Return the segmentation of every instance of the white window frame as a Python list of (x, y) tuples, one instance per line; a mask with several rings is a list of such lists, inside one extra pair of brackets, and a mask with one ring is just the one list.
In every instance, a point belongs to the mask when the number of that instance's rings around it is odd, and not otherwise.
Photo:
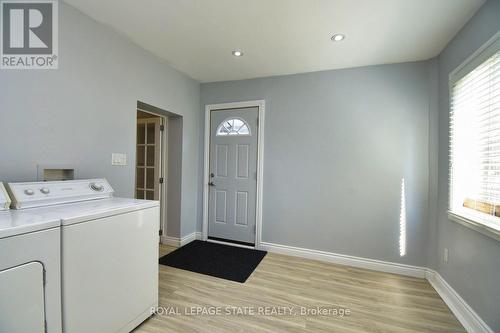
[[(500, 32), (498, 32), (492, 37), (486, 43), (469, 57), (449, 75), (449, 107), (451, 110), (451, 103), (453, 96), (453, 85), (476, 68), (498, 51), (500, 48)], [(481, 214), (459, 214), (452, 211), (452, 201), (451, 158), (449, 158), (449, 177), (448, 182), (449, 186), (448, 191), (448, 218), (453, 221), (500, 241), (500, 226), (491, 222), (486, 218), (481, 218)], [(451, 136), (449, 136), (450, 150), (451, 148)]]

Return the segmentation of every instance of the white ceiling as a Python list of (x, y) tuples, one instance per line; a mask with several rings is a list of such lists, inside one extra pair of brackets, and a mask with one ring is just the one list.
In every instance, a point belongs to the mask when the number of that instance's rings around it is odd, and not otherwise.
[[(139, 0), (64, 0), (88, 15), (126, 35), (136, 43), (166, 61), (177, 69), (202, 82), (232, 80), (379, 64), (424, 60), (436, 56), (485, 1), (481, 0)], [(330, 36), (335, 33), (345, 33), (346, 39), (339, 43), (330, 42)], [(232, 49), (242, 49), (244, 57), (236, 58), (231, 55)]]

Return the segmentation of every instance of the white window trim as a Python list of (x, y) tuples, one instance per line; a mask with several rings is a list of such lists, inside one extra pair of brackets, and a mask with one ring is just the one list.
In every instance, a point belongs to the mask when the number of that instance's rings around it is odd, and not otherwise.
[(478, 232), (482, 234), (490, 237), (500, 241), (500, 229), (493, 225), (489, 224), (488, 225), (486, 221), (482, 222), (480, 218), (472, 217), (467, 217), (464, 215), (459, 215), (453, 212), (448, 211), (448, 218), (452, 221), (456, 222), (462, 225)]
[[(451, 159), (448, 160), (448, 168), (449, 172), (448, 177), (448, 218), (453, 221), (487, 236), (500, 241), (500, 225), (489, 222), (487, 218), (482, 218), (480, 213), (475, 213), (471, 210), (471, 214), (454, 212), (451, 209), (452, 184), (451, 179)], [(451, 108), (451, 102), (453, 91), (453, 85), (493, 55), (497, 51), (500, 44), (500, 30), (475, 52), (465, 60), (465, 61), (449, 74), (449, 108)]]

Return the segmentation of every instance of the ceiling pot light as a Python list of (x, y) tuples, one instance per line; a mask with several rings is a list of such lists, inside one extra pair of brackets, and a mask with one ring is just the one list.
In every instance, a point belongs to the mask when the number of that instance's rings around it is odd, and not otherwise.
[(233, 50), (232, 53), (232, 55), (236, 57), (240, 57), (243, 56), (243, 52), (240, 50)]
[(339, 42), (345, 39), (345, 35), (341, 34), (334, 34), (331, 38), (331, 40), (335, 42)]

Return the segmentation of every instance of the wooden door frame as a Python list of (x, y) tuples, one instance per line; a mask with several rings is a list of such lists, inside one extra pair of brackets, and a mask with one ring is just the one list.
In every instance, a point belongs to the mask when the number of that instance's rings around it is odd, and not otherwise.
[(209, 188), (210, 156), (210, 128), (211, 112), (217, 110), (226, 110), (256, 107), (258, 108), (258, 113), (257, 164), (256, 204), (256, 220), (255, 241), (254, 248), (259, 248), (262, 240), (262, 213), (263, 191), (264, 145), (265, 115), (265, 100), (254, 100), (252, 101), (247, 101), (215, 104), (205, 105), (205, 112), (204, 160), (203, 193), (203, 213), (202, 236), (202, 240), (218, 243), (222, 243), (234, 246), (251, 248), (253, 247), (231, 243), (221, 242), (208, 239), (208, 222), (209, 200)]
[[(162, 177), (164, 180), (163, 184), (159, 184), (160, 206), (160, 227), (162, 231), (162, 236), (167, 235), (167, 198), (168, 190), (167, 192), (168, 158), (168, 117), (164, 115), (142, 109), (138, 107), (136, 109), (136, 131), (139, 118), (138, 120), (137, 115), (138, 111), (150, 114), (161, 119), (160, 125), (164, 125), (163, 135), (160, 130), (160, 158), (159, 177)], [(137, 167), (137, 153), (136, 155), (134, 167), (135, 170), (134, 174), (135, 178), (134, 185), (134, 198), (136, 197)], [(136, 135), (136, 152), (137, 150), (137, 133)]]

